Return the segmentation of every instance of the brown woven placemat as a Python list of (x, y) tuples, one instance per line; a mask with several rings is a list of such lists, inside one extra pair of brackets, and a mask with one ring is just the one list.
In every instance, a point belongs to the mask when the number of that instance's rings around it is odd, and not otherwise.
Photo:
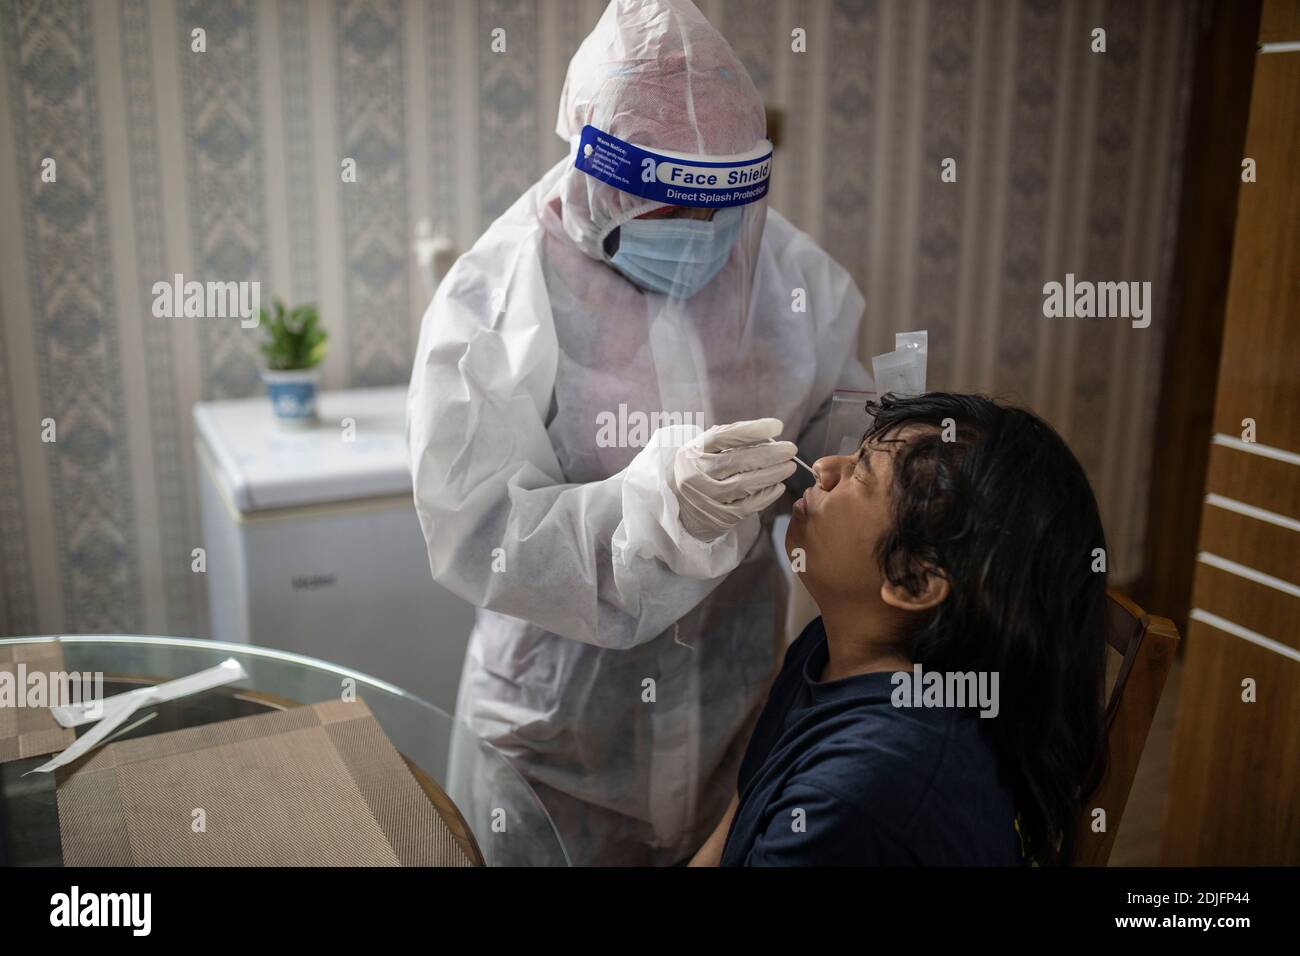
[[(0, 763), (62, 751), (75, 740), (75, 730), (62, 728), (54, 719), (47, 707), (8, 706), (0, 705)], [(24, 664), (27, 675), (38, 671), (48, 675), (64, 671), (62, 649), (56, 640), (0, 645), (0, 672), (7, 673), (18, 698), (24, 698), (27, 688), (18, 683), (18, 664)]]
[[(167, 866), (474, 865), (364, 704), (359, 700), (328, 702), (112, 743), (58, 772), (57, 800), (65, 866)], [(194, 811), (202, 809), (205, 829), (196, 832)]]

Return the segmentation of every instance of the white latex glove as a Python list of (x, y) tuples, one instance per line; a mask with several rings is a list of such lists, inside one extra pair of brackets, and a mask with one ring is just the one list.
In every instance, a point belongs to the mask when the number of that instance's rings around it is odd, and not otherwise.
[(783, 482), (794, 473), (797, 445), (788, 441), (771, 441), (784, 429), (781, 420), (770, 418), (715, 426), (691, 439), (675, 452), (672, 486), (680, 505), (680, 519), (684, 528), (698, 540), (711, 541), (724, 534), (749, 515), (758, 514), (777, 500), (784, 490)]

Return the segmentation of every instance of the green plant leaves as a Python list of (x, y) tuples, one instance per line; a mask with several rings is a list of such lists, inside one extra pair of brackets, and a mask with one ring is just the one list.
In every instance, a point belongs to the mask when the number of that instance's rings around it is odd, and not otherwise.
[(324, 358), (327, 346), (328, 334), (320, 325), (317, 307), (313, 304), (304, 304), (287, 311), (282, 300), (276, 299), (273, 303), (274, 313), (261, 309), (261, 325), (268, 337), (260, 348), (270, 370), (279, 371), (303, 370), (316, 367)]

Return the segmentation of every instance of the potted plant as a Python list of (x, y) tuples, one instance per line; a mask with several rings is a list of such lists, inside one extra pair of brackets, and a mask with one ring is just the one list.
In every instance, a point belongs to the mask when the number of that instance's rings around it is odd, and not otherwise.
[(261, 323), (268, 339), (260, 347), (268, 365), (263, 375), (274, 413), (283, 425), (306, 426), (317, 422), (316, 398), (318, 375), (317, 367), (324, 358), (328, 335), (319, 325), (319, 317), (315, 304), (305, 304), (288, 311), (278, 298), (274, 303), (274, 313), (261, 309)]

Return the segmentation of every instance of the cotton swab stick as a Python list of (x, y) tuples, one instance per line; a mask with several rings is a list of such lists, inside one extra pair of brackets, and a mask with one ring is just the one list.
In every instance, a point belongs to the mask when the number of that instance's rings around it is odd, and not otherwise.
[[(814, 470), (797, 456), (793, 456), (793, 460), (807, 471), (817, 480), (818, 477)], [(769, 443), (776, 443), (775, 439), (768, 439)]]

